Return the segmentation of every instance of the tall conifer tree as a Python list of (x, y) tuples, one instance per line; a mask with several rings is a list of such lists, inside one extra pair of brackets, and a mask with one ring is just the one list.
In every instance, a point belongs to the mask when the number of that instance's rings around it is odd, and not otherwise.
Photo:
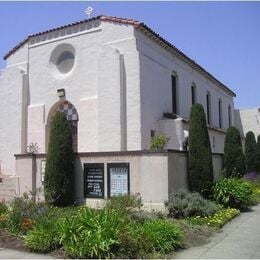
[(224, 167), (226, 175), (226, 177), (240, 177), (244, 175), (245, 171), (245, 160), (243, 152), (240, 134), (239, 130), (236, 127), (232, 126), (227, 129), (227, 130), (225, 138), (224, 151)]
[(210, 192), (214, 180), (213, 173), (213, 169), (211, 149), (210, 144), (208, 131), (206, 123), (206, 118), (204, 110), (202, 104), (194, 104), (191, 109), (190, 117), (189, 136), (189, 182), (190, 190), (199, 192), (203, 195), (207, 196)]
[(46, 163), (44, 186), (45, 196), (46, 200), (52, 203), (57, 206), (65, 206), (73, 203), (74, 187), (73, 162), (72, 134), (67, 120), (65, 114), (61, 112), (57, 112), (54, 117), (51, 124), (51, 128)]
[(250, 131), (246, 134), (245, 147), (245, 156), (246, 170), (247, 172), (251, 172), (256, 171), (256, 141), (254, 133), (251, 131)]
[(255, 134), (251, 131), (250, 131), (246, 134), (245, 151), (245, 155), (246, 171), (248, 172), (252, 172), (256, 171), (256, 145)]

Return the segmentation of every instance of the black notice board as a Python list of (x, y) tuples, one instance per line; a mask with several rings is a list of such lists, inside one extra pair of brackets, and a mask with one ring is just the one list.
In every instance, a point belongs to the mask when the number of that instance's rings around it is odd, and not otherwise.
[(104, 164), (102, 163), (97, 163), (99, 164), (93, 163), (85, 163), (84, 166), (84, 194), (86, 198), (104, 198)]

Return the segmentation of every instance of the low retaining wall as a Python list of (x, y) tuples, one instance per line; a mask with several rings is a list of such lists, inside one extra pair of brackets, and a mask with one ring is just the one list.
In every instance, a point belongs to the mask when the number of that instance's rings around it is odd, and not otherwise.
[[(102, 207), (104, 202), (112, 193), (116, 194), (121, 189), (126, 189), (133, 194), (140, 194), (143, 200), (145, 207), (149, 209), (164, 209), (164, 200), (167, 200), (170, 193), (175, 192), (181, 189), (188, 190), (187, 152), (174, 150), (164, 150), (162, 151), (144, 151), (112, 152), (82, 153), (75, 154), (75, 194), (77, 202), (83, 202), (94, 207)], [(24, 155), (16, 155), (16, 174), (19, 179), (19, 190), (20, 194), (26, 191), (35, 189), (43, 186), (44, 175), (45, 171), (45, 164), (46, 154), (36, 154), (34, 155), (26, 154)], [(213, 154), (213, 159), (214, 177), (217, 178), (221, 172), (223, 157), (221, 154)]]

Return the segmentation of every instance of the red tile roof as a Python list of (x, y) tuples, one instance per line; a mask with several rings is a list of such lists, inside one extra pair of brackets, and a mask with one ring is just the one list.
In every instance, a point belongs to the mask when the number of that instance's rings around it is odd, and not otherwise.
[(183, 59), (193, 67), (208, 77), (222, 87), (222, 88), (235, 97), (236, 94), (216, 78), (197, 63), (185, 54), (174, 45), (163, 38), (149, 27), (145, 24), (136, 20), (124, 18), (109, 16), (103, 15), (99, 16), (77, 22), (54, 28), (34, 34), (30, 35), (8, 52), (4, 57), (5, 60), (11, 55), (15, 52), (27, 42), (30, 38), (41, 35), (51, 32), (70, 27), (76, 25), (82, 24), (90, 21), (99, 20), (108, 22), (112, 22), (131, 25), (133, 26), (145, 34), (150, 38), (158, 43), (162, 46), (169, 51), (174, 53), (177, 56)]

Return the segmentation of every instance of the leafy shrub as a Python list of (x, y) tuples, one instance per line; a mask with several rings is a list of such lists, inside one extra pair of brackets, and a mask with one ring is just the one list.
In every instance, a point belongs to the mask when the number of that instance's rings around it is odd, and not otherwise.
[(213, 227), (217, 227), (219, 228), (221, 227), (227, 222), (236, 216), (240, 214), (240, 211), (237, 209), (230, 208), (226, 209), (223, 209), (219, 211), (212, 216), (204, 217), (199, 216), (193, 217), (187, 219), (188, 222), (194, 225), (205, 225)]
[(164, 149), (164, 148), (168, 143), (170, 141), (170, 137), (168, 137), (164, 134), (161, 134), (157, 135), (151, 138), (150, 145), (150, 149), (153, 150), (160, 150)]
[(57, 220), (53, 218), (42, 218), (41, 220), (36, 223), (35, 227), (26, 234), (24, 238), (25, 244), (30, 250), (37, 252), (46, 253), (51, 251), (59, 247), (60, 243), (59, 244), (60, 239), (58, 227), (58, 220)]
[(51, 124), (51, 129), (47, 155), (46, 162), (46, 169), (44, 185), (45, 198), (48, 202), (52, 203), (57, 206), (65, 206), (69, 205), (73, 203), (74, 195), (74, 185), (73, 162), (72, 133), (67, 120), (65, 114), (61, 112), (57, 112), (55, 115)]
[(148, 239), (144, 231), (143, 225), (138, 222), (131, 221), (121, 229), (119, 235), (120, 243), (116, 251), (116, 256), (123, 259), (128, 258), (132, 258), (136, 259), (141, 258), (147, 258), (147, 255), (153, 251), (153, 246), (152, 242)]
[(30, 197), (28, 193), (24, 193), (23, 196), (14, 198), (14, 199), (10, 204), (10, 210), (8, 216), (8, 224), (7, 228), (8, 228), (10, 232), (14, 233), (25, 232), (29, 229), (32, 228), (36, 219), (45, 213), (48, 207), (44, 202), (35, 201), (35, 199), (31, 197)]
[(175, 248), (181, 247), (183, 235), (181, 228), (177, 225), (168, 221), (158, 219), (160, 220), (154, 220), (145, 222), (142, 227), (144, 231), (144, 233), (147, 238), (152, 244), (152, 248), (154, 252), (159, 253), (167, 253), (171, 251)]
[(170, 194), (168, 202), (165, 202), (165, 206), (166, 206), (169, 212), (169, 216), (176, 218), (185, 218), (193, 216), (209, 216), (214, 214), (219, 208), (214, 202), (204, 199), (200, 194), (196, 192), (192, 193), (181, 191), (181, 192)]
[(225, 206), (242, 210), (246, 209), (253, 204), (254, 204), (253, 199), (253, 189), (252, 185), (242, 179), (229, 178), (225, 178), (223, 179), (218, 181), (213, 188), (213, 196), (217, 203), (219, 203)]
[(127, 195), (120, 195), (111, 197), (107, 202), (106, 207), (106, 208), (115, 210), (123, 213), (127, 213), (131, 211), (136, 209), (140, 209), (142, 205), (142, 201), (141, 197), (137, 194), (133, 195), (129, 195), (125, 194)]
[(120, 229), (125, 225), (125, 220), (122, 215), (114, 210), (105, 208), (106, 209), (99, 210), (91, 209), (86, 207), (82, 207), (77, 215), (70, 218), (67, 218), (59, 224), (61, 232), (61, 242), (65, 250), (70, 256), (78, 258), (102, 258), (111, 257), (113, 250), (119, 243), (119, 237)]
[(232, 126), (227, 129), (226, 137), (225, 135), (224, 154), (224, 161), (225, 177), (238, 177), (242, 176), (245, 172), (245, 159), (243, 153), (240, 134), (239, 130), (236, 127)]
[(189, 128), (189, 158), (188, 162), (189, 172), (189, 186), (191, 191), (199, 192), (204, 196), (208, 197), (210, 195), (211, 189), (213, 185), (213, 169), (212, 160), (211, 149), (206, 121), (205, 113), (202, 104), (194, 104), (191, 108)]
[(159, 219), (155, 220), (151, 220), (147, 221), (141, 224), (132, 222), (120, 231), (120, 239), (119, 252), (117, 252), (125, 257), (123, 258), (135, 258), (146, 257), (150, 254), (164, 254), (174, 250), (182, 245), (183, 233), (182, 229), (177, 225), (171, 222), (164, 220)]
[(135, 211), (130, 213), (129, 215), (131, 219), (139, 223), (143, 223), (149, 220), (155, 220), (160, 218), (160, 216), (158, 216), (158, 213), (154, 212), (145, 211), (141, 210), (137, 211)]
[(4, 214), (8, 212), (8, 208), (6, 204), (4, 202), (0, 202), (0, 215)]
[(255, 136), (253, 132), (251, 131), (250, 131), (246, 134), (245, 145), (245, 157), (246, 169), (248, 172), (255, 171), (256, 171), (257, 163), (257, 149)]

